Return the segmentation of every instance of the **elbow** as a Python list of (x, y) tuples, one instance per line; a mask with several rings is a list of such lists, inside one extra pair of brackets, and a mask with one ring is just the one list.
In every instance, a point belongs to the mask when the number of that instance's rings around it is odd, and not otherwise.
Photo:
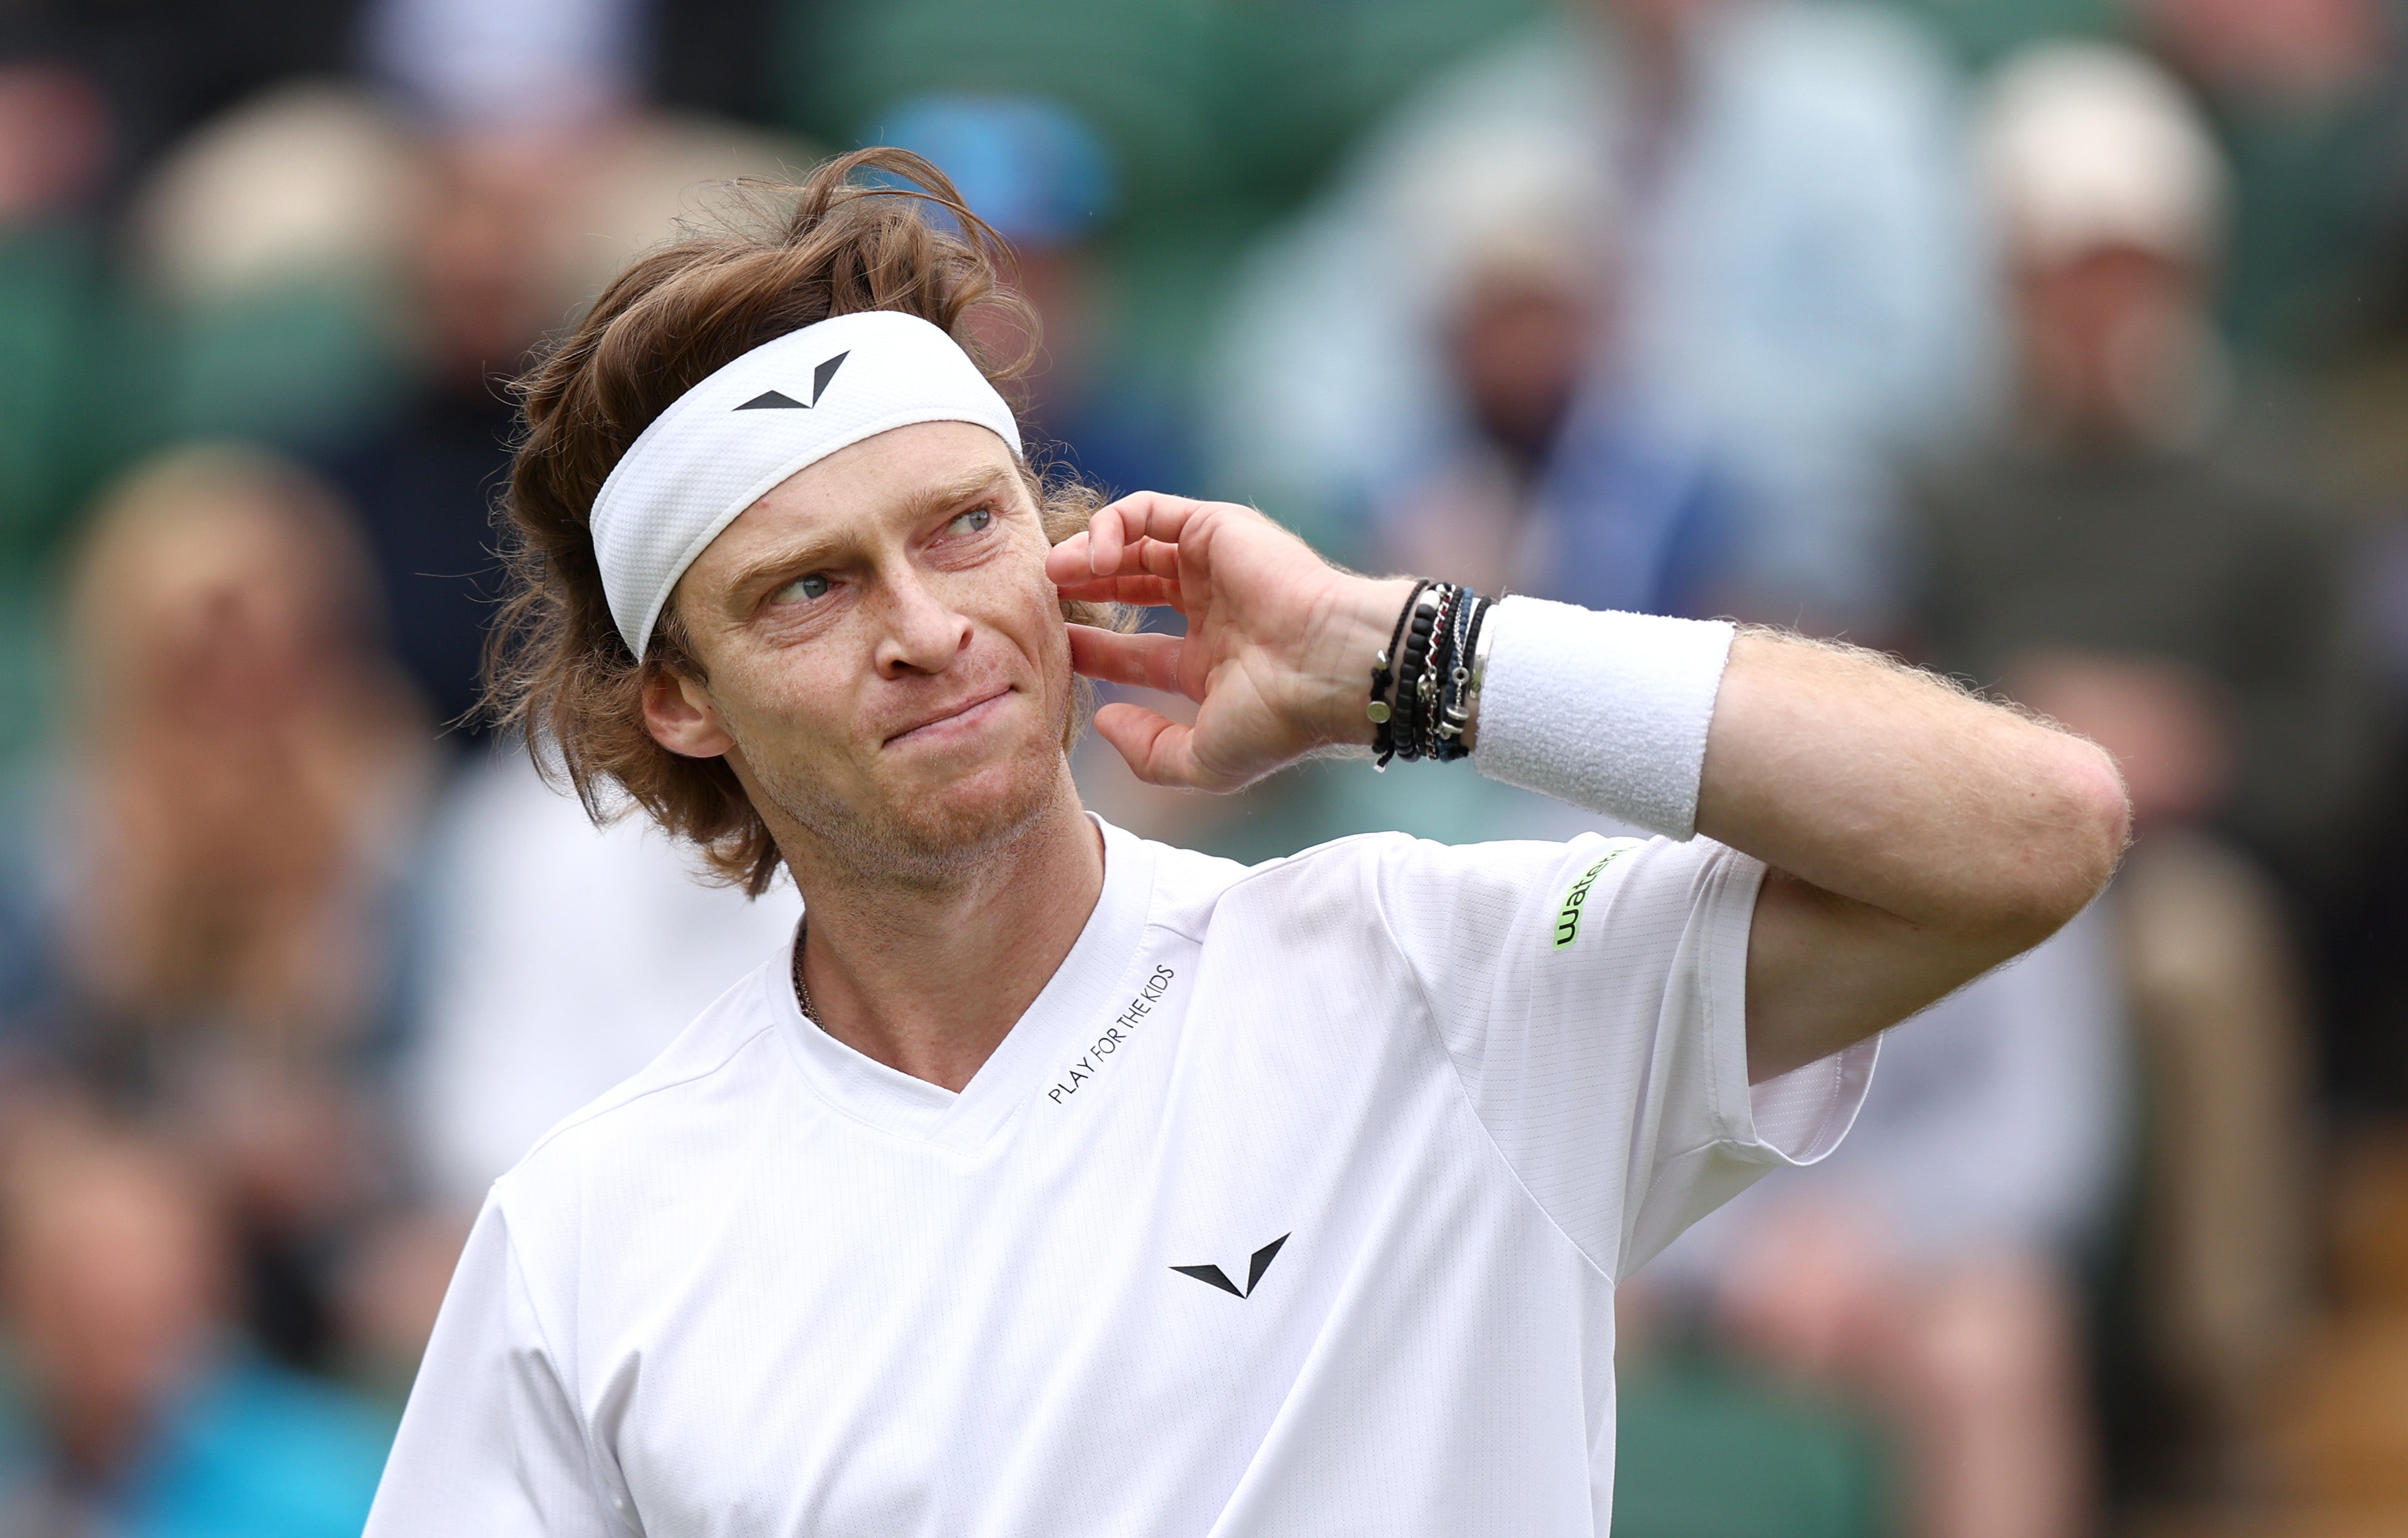
[(2130, 805), (2121, 773), (2106, 751), (2086, 740), (2052, 731), (2050, 748), (2034, 767), (2030, 813), (2000, 895), (2000, 927), (2017, 952), (2038, 943), (2081, 912), (2107, 884), (2120, 862), (2132, 831)]
[(2066, 739), (2071, 763), (2064, 774), (2060, 792), (2067, 804), (2066, 826), (2069, 831), (2064, 858), (2069, 877), (2063, 918), (2070, 919), (2096, 898), (2120, 864), (2133, 833), (2130, 798), (2121, 771), (2111, 755), (2098, 744), (2083, 739)]

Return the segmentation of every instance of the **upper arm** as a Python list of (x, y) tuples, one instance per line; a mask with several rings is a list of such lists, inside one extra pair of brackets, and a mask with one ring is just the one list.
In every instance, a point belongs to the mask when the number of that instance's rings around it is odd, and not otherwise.
[(2091, 899), (2119, 857), (2129, 814), (2114, 764), (2095, 745), (1870, 653), (1770, 634), (1744, 633), (1734, 643), (1714, 706), (1700, 779), (1697, 827), (1767, 864), (1747, 959), (1747, 1033), (1751, 1077), (1761, 1081), (1863, 1040), (2045, 938)]
[(1852, 1045), (1896, 1024), (2016, 954), (2024, 946), (1993, 935), (1957, 935), (1924, 928), (1876, 906), (1825, 890), (1783, 870), (1769, 869), (1758, 891), (1746, 959), (1746, 1035), (1749, 1081), (1759, 1084)]
[(489, 1199), (455, 1272), (415, 1383), (366, 1527), (366, 1538), (457, 1538), (469, 1532), (497, 1538), (624, 1538), (636, 1529), (615, 1522), (597, 1488), (582, 1422), (548, 1341), (500, 1205)]

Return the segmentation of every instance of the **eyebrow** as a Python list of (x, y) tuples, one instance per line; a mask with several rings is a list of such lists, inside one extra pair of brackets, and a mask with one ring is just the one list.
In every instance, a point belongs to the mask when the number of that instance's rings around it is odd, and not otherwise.
[[(733, 576), (726, 591), (738, 596), (781, 573), (809, 567), (825, 559), (850, 542), (850, 536), (842, 529), (811, 532), (749, 563)], [(947, 509), (1004, 489), (1017, 481), (1013, 470), (986, 467), (919, 491), (899, 505), (895, 514), (907, 524), (917, 524)]]

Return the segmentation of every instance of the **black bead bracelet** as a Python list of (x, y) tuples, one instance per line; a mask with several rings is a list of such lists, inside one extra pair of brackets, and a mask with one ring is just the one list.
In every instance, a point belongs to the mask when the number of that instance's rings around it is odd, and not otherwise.
[(1469, 725), (1479, 687), (1474, 667), (1480, 634), (1492, 601), (1460, 584), (1418, 581), (1400, 611), (1388, 648), (1380, 653), (1373, 667), (1367, 716), (1374, 725), (1375, 767), (1383, 769), (1392, 757), (1450, 761), (1468, 755), (1462, 739)]
[(1407, 619), (1424, 590), (1430, 585), (1427, 580), (1418, 581), (1401, 610), (1388, 646), (1378, 654), (1372, 672), (1370, 694), (1367, 715), (1374, 725), (1375, 767), (1383, 770), (1396, 750), (1392, 720), (1393, 711), (1386, 697), (1392, 683), (1393, 669), (1406, 627)]

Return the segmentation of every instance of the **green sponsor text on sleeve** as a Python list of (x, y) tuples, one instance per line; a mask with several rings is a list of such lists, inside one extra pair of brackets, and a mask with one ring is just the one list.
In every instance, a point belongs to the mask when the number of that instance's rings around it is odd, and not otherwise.
[(1570, 945), (1577, 939), (1585, 900), (1594, 883), (1613, 860), (1630, 850), (1640, 846), (1641, 841), (1633, 839), (1611, 840), (1606, 851), (1573, 884), (1563, 900), (1555, 923), (1553, 947), (1559, 950)]

